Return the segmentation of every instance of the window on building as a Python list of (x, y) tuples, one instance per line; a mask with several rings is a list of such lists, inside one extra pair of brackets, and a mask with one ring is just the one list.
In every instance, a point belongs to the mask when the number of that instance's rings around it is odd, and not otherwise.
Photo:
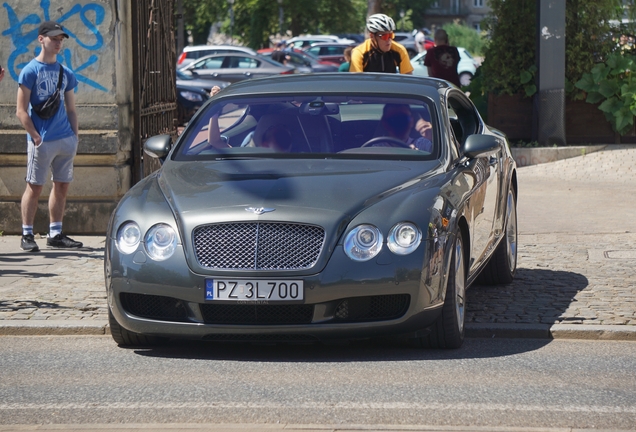
[(480, 8), (484, 7), (484, 0), (473, 0), (474, 4), (474, 7)]
[(455, 14), (459, 14), (460, 10), (460, 4), (459, 0), (451, 0), (451, 12)]

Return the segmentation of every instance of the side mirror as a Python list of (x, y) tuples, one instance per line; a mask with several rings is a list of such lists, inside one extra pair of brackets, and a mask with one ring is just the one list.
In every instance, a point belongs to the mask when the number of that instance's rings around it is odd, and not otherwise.
[(145, 142), (143, 147), (145, 153), (154, 158), (163, 159), (168, 155), (172, 145), (172, 139), (170, 135), (159, 135), (148, 138)]
[(494, 153), (502, 147), (502, 143), (500, 139), (494, 136), (488, 135), (475, 134), (467, 137), (461, 149), (462, 154), (470, 158), (473, 158)]

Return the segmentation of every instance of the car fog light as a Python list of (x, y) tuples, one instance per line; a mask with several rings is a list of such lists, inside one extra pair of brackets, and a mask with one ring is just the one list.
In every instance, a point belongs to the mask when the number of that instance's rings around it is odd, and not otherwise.
[(130, 254), (136, 251), (141, 239), (141, 232), (139, 227), (136, 223), (132, 222), (127, 222), (120, 227), (117, 233), (117, 239), (116, 244), (119, 251), (124, 254)]
[(407, 222), (401, 222), (394, 226), (389, 233), (387, 244), (388, 248), (394, 253), (400, 255), (407, 255), (417, 249), (421, 241), (422, 235), (420, 230), (414, 224)]
[(381, 250), (383, 242), (383, 236), (379, 229), (372, 225), (359, 225), (349, 232), (345, 238), (344, 249), (348, 257), (355, 261), (366, 261), (375, 257)]
[(348, 300), (345, 300), (340, 303), (336, 309), (335, 316), (337, 318), (343, 320), (347, 319), (349, 316), (349, 305)]
[(153, 260), (160, 261), (166, 260), (172, 256), (176, 249), (177, 243), (177, 235), (173, 228), (166, 224), (156, 224), (147, 233), (145, 238), (146, 250), (148, 254)]

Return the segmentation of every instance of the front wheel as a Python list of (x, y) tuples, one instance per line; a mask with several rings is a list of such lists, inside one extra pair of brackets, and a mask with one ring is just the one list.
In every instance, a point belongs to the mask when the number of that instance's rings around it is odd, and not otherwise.
[(117, 344), (122, 347), (129, 347), (133, 346), (138, 347), (156, 346), (165, 343), (168, 339), (160, 337), (144, 335), (132, 332), (122, 327), (116, 320), (109, 307), (108, 314), (108, 318), (111, 335)]
[(446, 296), (441, 314), (436, 321), (431, 327), (429, 333), (420, 337), (415, 341), (417, 345), (430, 348), (447, 348), (452, 349), (461, 347), (464, 340), (464, 333), (466, 305), (466, 267), (462, 235), (458, 229), (455, 234), (455, 242), (453, 248), (447, 285)]
[(480, 284), (488, 285), (507, 284), (513, 281), (517, 266), (517, 237), (518, 239), (517, 224), (516, 199), (513, 191), (509, 189), (506, 202), (506, 223), (504, 233), (505, 237), (501, 239), (497, 247), (486, 266), (481, 272), (476, 282)]

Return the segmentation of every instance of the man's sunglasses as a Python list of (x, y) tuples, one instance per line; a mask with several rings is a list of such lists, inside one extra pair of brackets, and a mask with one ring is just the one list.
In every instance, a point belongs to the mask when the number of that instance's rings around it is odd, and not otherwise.
[(375, 33), (375, 36), (385, 41), (387, 41), (391, 39), (394, 39), (394, 34), (393, 32), (389, 32), (387, 33)]

